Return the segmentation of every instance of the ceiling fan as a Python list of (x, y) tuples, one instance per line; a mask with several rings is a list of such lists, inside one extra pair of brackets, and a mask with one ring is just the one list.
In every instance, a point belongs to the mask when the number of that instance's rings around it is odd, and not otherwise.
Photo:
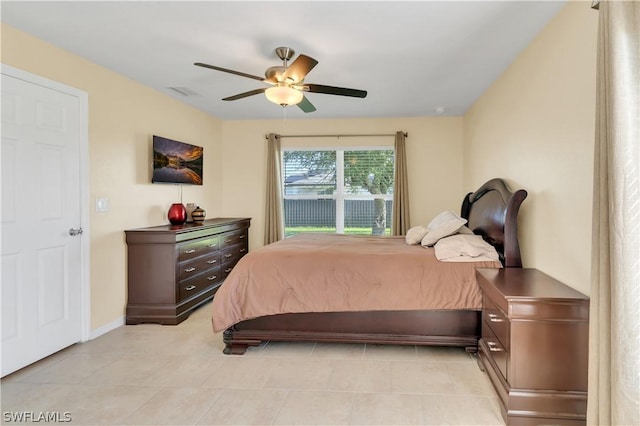
[(267, 99), (284, 107), (295, 104), (306, 114), (316, 110), (315, 106), (305, 97), (303, 92), (318, 93), (362, 98), (366, 97), (367, 91), (354, 89), (307, 83), (303, 83), (306, 76), (319, 62), (314, 59), (301, 53), (289, 66), (288, 62), (296, 52), (292, 49), (287, 47), (279, 47), (274, 50), (276, 54), (283, 62), (282, 66), (270, 66), (265, 72), (265, 77), (261, 77), (204, 63), (194, 63), (194, 65), (258, 80), (271, 85), (271, 87), (260, 88), (223, 98), (224, 101), (231, 101), (262, 93), (266, 95)]

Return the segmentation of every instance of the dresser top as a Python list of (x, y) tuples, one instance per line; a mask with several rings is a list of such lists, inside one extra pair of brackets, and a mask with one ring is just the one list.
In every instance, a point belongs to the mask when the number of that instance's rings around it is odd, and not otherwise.
[(125, 230), (126, 241), (128, 245), (135, 244), (172, 244), (185, 241), (214, 235), (225, 232), (246, 229), (250, 226), (250, 218), (215, 218), (206, 220), (201, 223), (186, 223), (182, 225), (165, 225), (134, 229), (129, 230)]
[(192, 232), (196, 230), (222, 226), (227, 224), (250, 220), (250, 218), (214, 218), (206, 220), (201, 223), (187, 223), (180, 225), (173, 225), (169, 224), (149, 227), (127, 230), (124, 232), (162, 232), (177, 233)]
[(498, 290), (506, 300), (523, 299), (581, 299), (588, 300), (589, 298), (583, 294), (563, 283), (536, 269), (522, 268), (504, 268), (500, 269), (482, 268), (478, 268), (477, 271), (479, 286), (485, 291), (493, 289)]

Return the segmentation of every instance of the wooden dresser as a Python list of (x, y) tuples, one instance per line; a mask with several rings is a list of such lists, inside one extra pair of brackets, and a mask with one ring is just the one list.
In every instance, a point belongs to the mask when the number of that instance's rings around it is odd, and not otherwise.
[(239, 259), (248, 252), (248, 231), (250, 224), (250, 218), (217, 218), (206, 220), (201, 224), (189, 223), (177, 226), (167, 225), (128, 230), (125, 231), (128, 254), (128, 297), (126, 311), (126, 324), (136, 324), (148, 322), (175, 325), (186, 319), (193, 309), (210, 300)]
[(482, 336), (479, 343), (479, 359), (482, 367), (488, 374), (499, 396), (503, 417), (507, 425), (584, 425), (586, 421), (587, 391), (589, 298), (582, 294), (536, 269), (507, 268), (498, 270), (494, 269), (479, 268), (476, 274), (483, 295)]

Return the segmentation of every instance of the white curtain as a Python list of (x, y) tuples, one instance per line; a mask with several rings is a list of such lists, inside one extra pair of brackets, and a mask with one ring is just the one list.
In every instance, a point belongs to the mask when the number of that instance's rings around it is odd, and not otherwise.
[(640, 425), (640, 1), (600, 1), (599, 8), (595, 162), (594, 167), (594, 189), (589, 364), (589, 378), (587, 423), (591, 425)]
[(284, 238), (283, 201), (282, 192), (281, 151), (280, 136), (272, 133), (268, 137), (267, 162), (266, 191), (265, 221), (264, 244), (266, 245), (280, 240)]

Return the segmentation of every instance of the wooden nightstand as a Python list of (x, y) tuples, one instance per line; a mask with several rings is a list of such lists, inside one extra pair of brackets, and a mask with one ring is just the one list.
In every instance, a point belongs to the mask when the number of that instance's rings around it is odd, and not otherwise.
[(589, 298), (536, 269), (506, 268), (498, 270), (494, 269), (478, 268), (477, 273), (478, 282), (483, 293), (482, 336), (479, 343), (479, 355), (480, 365), (488, 374), (500, 398), (503, 418), (508, 425), (533, 425), (546, 424), (563, 425), (586, 424), (587, 391)]

